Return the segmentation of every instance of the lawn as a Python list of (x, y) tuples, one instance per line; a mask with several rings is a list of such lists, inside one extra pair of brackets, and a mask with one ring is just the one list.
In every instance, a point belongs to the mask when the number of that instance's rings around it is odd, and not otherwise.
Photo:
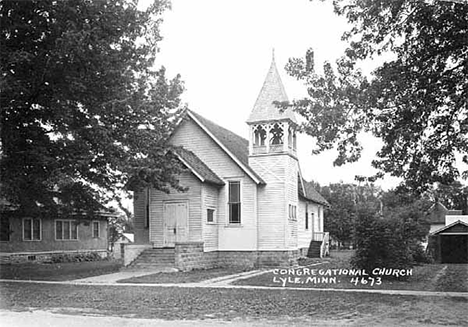
[(50, 310), (54, 312), (83, 315), (89, 314), (96, 315), (159, 319), (182, 319), (186, 320), (203, 319), (209, 320), (217, 319), (237, 321), (248, 320), (254, 325), (255, 320), (267, 320), (272, 322), (273, 327), (277, 321), (282, 321), (281, 325), (314, 325), (312, 321), (323, 319), (331, 321), (336, 325), (375, 326), (377, 321), (382, 326), (435, 325), (467, 326), (468, 322), (466, 311), (468, 299), (464, 298), (424, 297), (378, 294), (285, 290), (232, 289), (128, 286), (120, 284), (113, 286), (30, 284), (1, 282), (0, 287), (1, 296), (0, 309), (17, 311)]
[(229, 275), (236, 274), (246, 271), (245, 269), (239, 268), (216, 268), (212, 269), (204, 269), (194, 270), (187, 272), (178, 272), (164, 273), (164, 272), (147, 275), (140, 277), (136, 277), (117, 281), (119, 283), (150, 283), (156, 284), (179, 283), (190, 283), (199, 282), (215, 278)]
[(121, 268), (121, 263), (110, 260), (106, 260), (102, 261), (92, 261), (61, 263), (35, 263), (13, 264), (4, 264), (0, 265), (0, 279), (32, 280), (55, 281), (63, 281), (89, 277), (115, 272)]
[(352, 255), (351, 251), (342, 252), (332, 251), (330, 257), (323, 259), (322, 264), (315, 259), (310, 260), (300, 263), (304, 266), (296, 269), (277, 269), (264, 274), (234, 282), (235, 285), (269, 286), (278, 287), (321, 288), (348, 289), (377, 289), (400, 290), (441, 291), (468, 292), (468, 264), (431, 264), (416, 266), (411, 271), (412, 275), (407, 277), (399, 276), (395, 278), (389, 279), (384, 276), (380, 278), (363, 275), (354, 276), (349, 274), (351, 267), (349, 261)]

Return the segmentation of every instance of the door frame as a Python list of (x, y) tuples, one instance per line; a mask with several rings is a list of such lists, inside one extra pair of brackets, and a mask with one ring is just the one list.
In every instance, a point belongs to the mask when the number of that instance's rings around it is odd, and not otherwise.
[[(166, 216), (166, 204), (180, 204), (182, 203), (186, 205), (186, 215), (185, 224), (187, 240), (189, 237), (189, 216), (190, 218), (189, 209), (189, 200), (170, 200), (166, 201), (163, 201), (163, 243), (162, 241), (163, 247), (171, 247), (169, 248), (175, 247), (175, 243), (174, 245), (166, 245), (166, 229), (167, 225)], [(175, 220), (176, 227), (176, 229), (179, 224), (179, 223), (176, 216), (176, 222)], [(176, 232), (176, 237), (174, 243), (178, 242), (177, 238), (177, 234)]]

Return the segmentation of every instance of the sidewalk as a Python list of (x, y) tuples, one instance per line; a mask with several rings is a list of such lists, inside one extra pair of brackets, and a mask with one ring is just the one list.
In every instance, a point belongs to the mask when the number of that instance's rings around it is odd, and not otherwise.
[(106, 281), (96, 282), (83, 282), (79, 280), (71, 281), (44, 281), (22, 280), (9, 280), (1, 279), (0, 283), (19, 283), (42, 284), (69, 285), (82, 286), (80, 285), (125, 287), (150, 287), (169, 288), (173, 287), (184, 288), (200, 288), (239, 289), (262, 290), (280, 291), (323, 292), (340, 292), (363, 293), (369, 293), (395, 295), (421, 296), (436, 297), (447, 297), (468, 298), (468, 292), (444, 292), (422, 291), (400, 290), (359, 289), (343, 289), (321, 288), (307, 288), (285, 287), (260, 286), (234, 285), (223, 283), (212, 283), (210, 284), (201, 282), (195, 283), (164, 284), (128, 283), (119, 283)]
[(159, 268), (148, 269), (142, 270), (124, 270), (119, 272), (108, 274), (90, 277), (79, 279), (73, 280), (70, 282), (78, 283), (101, 284), (117, 283), (117, 281), (130, 278), (144, 276), (159, 273), (167, 273), (176, 272), (177, 269), (169, 267), (161, 267)]

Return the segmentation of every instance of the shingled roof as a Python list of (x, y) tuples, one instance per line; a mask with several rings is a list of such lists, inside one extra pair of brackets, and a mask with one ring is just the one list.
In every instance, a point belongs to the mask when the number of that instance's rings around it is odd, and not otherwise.
[[(305, 189), (305, 195), (303, 192), (302, 187), (299, 187), (299, 195), (313, 202), (327, 206), (331, 206), (330, 205), (326, 199), (318, 192), (317, 191), (313, 185), (313, 183), (303, 180), (303, 184)], [(301, 193), (302, 190), (302, 195)]]
[(282, 112), (274, 103), (276, 101), (281, 102), (288, 101), (288, 98), (275, 63), (274, 54), (273, 56), (271, 64), (263, 85), (252, 111), (247, 121), (248, 124), (259, 122), (284, 120), (287, 119), (295, 123), (297, 123), (296, 119), (292, 110), (288, 108)]
[(462, 210), (450, 210), (445, 207), (442, 203), (438, 202), (436, 202), (428, 211), (428, 222), (432, 224), (445, 224), (445, 216), (450, 215), (462, 215)]
[(179, 147), (173, 150), (185, 166), (186, 165), (202, 182), (205, 182), (221, 186), (225, 184), (215, 173), (192, 152), (182, 147)]
[[(187, 110), (187, 114), (191, 117), (196, 119), (196, 123), (202, 125), (201, 127), (205, 129), (223, 146), (231, 153), (235, 160), (237, 159), (249, 173), (256, 177), (260, 182), (260, 184), (266, 184), (248, 164), (248, 151), (249, 141), (227, 129), (222, 127), (191, 110)], [(299, 195), (313, 202), (327, 206), (329, 206), (329, 204), (315, 189), (312, 183), (303, 180), (302, 184), (299, 179), (298, 190)], [(214, 173), (194, 154), (184, 148), (186, 156), (191, 156), (187, 160), (193, 160), (194, 164), (193, 165), (198, 167), (201, 163), (205, 168), (198, 168), (204, 171), (208, 170), (212, 173), (211, 177), (205, 176), (211, 180), (221, 179)], [(304, 185), (304, 190), (302, 185)]]
[(196, 122), (201, 124), (205, 129), (213, 135), (217, 139), (214, 141), (219, 141), (224, 148), (232, 154), (234, 160), (238, 160), (241, 165), (243, 169), (247, 170), (246, 172), (254, 177), (261, 184), (265, 184), (265, 183), (258, 174), (249, 167), (248, 160), (248, 151), (249, 141), (234, 133), (225, 128), (222, 127), (198, 114), (190, 110), (186, 110), (190, 117), (191, 116), (196, 119)]

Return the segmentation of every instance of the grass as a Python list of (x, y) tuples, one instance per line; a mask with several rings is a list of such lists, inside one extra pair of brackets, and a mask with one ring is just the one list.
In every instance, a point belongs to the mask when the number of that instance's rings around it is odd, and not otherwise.
[(135, 277), (118, 281), (118, 283), (145, 283), (156, 284), (179, 283), (190, 283), (199, 282), (219, 277), (240, 273), (247, 270), (240, 268), (214, 268), (212, 269), (204, 269), (194, 270), (187, 272), (178, 272), (164, 273), (164, 272), (147, 275), (140, 277)]
[[(312, 288), (357, 289), (413, 290), (422, 291), (443, 291), (464, 292), (468, 292), (468, 266), (465, 264), (430, 264), (417, 266), (412, 269), (412, 275), (407, 278), (401, 277), (389, 279), (387, 278), (372, 278), (369, 276), (351, 276), (339, 271), (333, 274), (333, 269), (351, 269), (349, 261), (353, 253), (352, 251), (342, 251), (340, 252), (332, 251), (330, 257), (323, 260), (322, 263), (317, 263), (317, 259), (306, 260), (301, 263), (303, 267), (292, 270), (281, 270), (271, 271), (264, 274), (233, 282), (237, 285)], [(327, 272), (329, 270), (331, 275), (321, 275), (320, 272)]]
[(115, 272), (121, 268), (121, 264), (116, 261), (83, 261), (85, 262), (53, 263), (35, 263), (13, 264), (6, 264), (0, 265), (0, 279), (29, 280), (58, 281), (63, 281), (89, 277)]
[(334, 321), (336, 325), (352, 324), (359, 326), (374, 326), (376, 321), (385, 326), (424, 324), (428, 325), (435, 324), (461, 326), (468, 324), (468, 317), (464, 314), (468, 303), (466, 298), (423, 297), (377, 294), (284, 290), (259, 290), (200, 288), (117, 286), (65, 285), (13, 283), (2, 282), (0, 286), (1, 295), (0, 308), (13, 311), (43, 310), (74, 314), (96, 314), (110, 316), (120, 316), (155, 319), (220, 319), (224, 320), (253, 319), (276, 321), (283, 319), (284, 324), (309, 325), (316, 319), (323, 319)]

